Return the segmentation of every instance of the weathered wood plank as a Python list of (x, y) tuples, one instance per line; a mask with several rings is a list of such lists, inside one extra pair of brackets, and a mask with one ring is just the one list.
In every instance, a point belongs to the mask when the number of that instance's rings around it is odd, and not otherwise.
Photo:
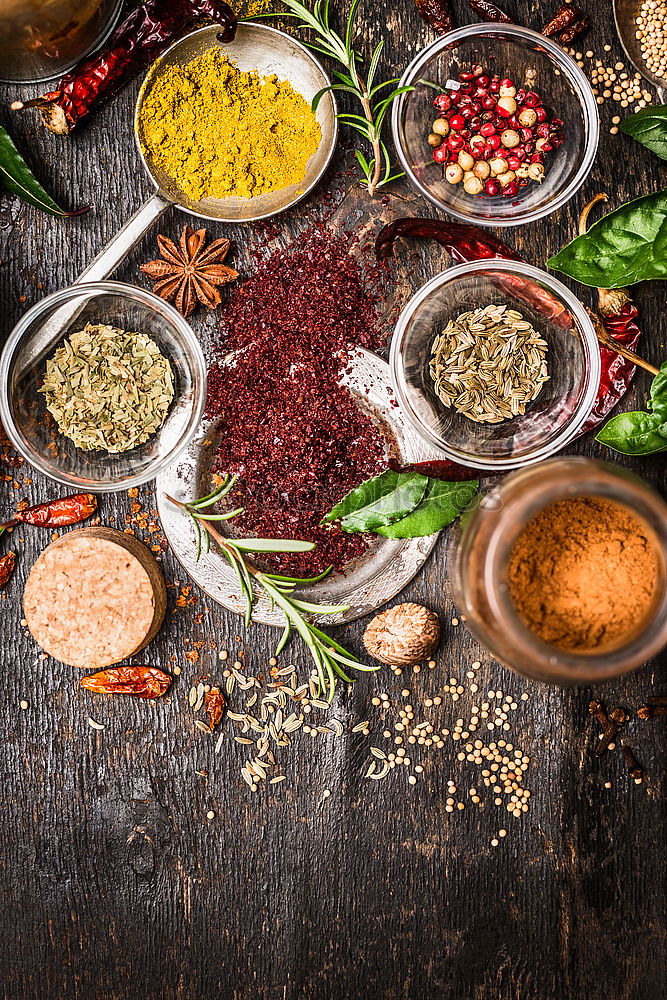
[[(238, 620), (197, 593), (195, 605), (177, 609), (172, 588), (167, 623), (145, 655), (149, 663), (183, 668), (170, 699), (156, 705), (100, 701), (78, 691), (76, 671), (43, 658), (20, 623), (22, 582), (46, 539), (28, 529), (12, 535), (20, 559), (16, 579), (1, 603), (3, 679), (0, 694), (4, 807), (0, 812), (0, 918), (4, 945), (0, 979), (6, 1000), (65, 997), (86, 1000), (193, 1000), (217, 994), (237, 1000), (458, 998), (659, 1000), (665, 976), (664, 721), (631, 729), (649, 779), (640, 787), (628, 782), (619, 754), (593, 761), (585, 689), (560, 691), (524, 681), (490, 660), (461, 627), (454, 627), (443, 538), (426, 567), (403, 595), (440, 610), (445, 628), (436, 670), (398, 677), (387, 671), (365, 677), (336, 706), (342, 722), (370, 718), (374, 736), (298, 736), (280, 760), (288, 781), (251, 793), (238, 777), (245, 748), (228, 739), (217, 756), (213, 741), (197, 730), (185, 698), (192, 682), (207, 674), (219, 678), (218, 649), (241, 650), (254, 673), (266, 667), (276, 634), (257, 627), (247, 634)], [(65, 203), (94, 202), (95, 212), (67, 223), (47, 218), (4, 196), (0, 200), (0, 332), (5, 336), (28, 305), (72, 281), (149, 192), (130, 134), (136, 83), (124, 91), (76, 138), (61, 141), (35, 128), (33, 120), (0, 114)], [(481, 783), (477, 766), (458, 761), (455, 743), (423, 757), (425, 770), (413, 787), (404, 767), (378, 783), (364, 780), (370, 742), (385, 745), (382, 715), (369, 699), (386, 690), (393, 705), (419, 704), (466, 671), (479, 658), (479, 695), (466, 692), (457, 704), (446, 699), (436, 715), (449, 727), (489, 690), (509, 691), (519, 699), (509, 738), (532, 759), (525, 784), (532, 792), (530, 811), (518, 820), (494, 806), (486, 788), (483, 809), (470, 802), (469, 789)], [(665, 184), (664, 168), (624, 136), (609, 137), (611, 108), (604, 106), (601, 154), (583, 192), (559, 214), (506, 237), (537, 265), (574, 233), (577, 208), (598, 189), (608, 190), (613, 205)], [(386, 37), (386, 70), (399, 71), (431, 35), (407, 0), (390, 5), (366, 5), (367, 39)], [(664, 358), (664, 291), (656, 285), (638, 289), (646, 356), (656, 363)], [(665, 657), (603, 689), (606, 701), (636, 707), (659, 684)], [(36, 501), (58, 495), (59, 487), (22, 469), (2, 493), (0, 512), (11, 510), (15, 494)], [(621, 58), (609, 8), (586, 4), (598, 18), (584, 44), (598, 53), (610, 41), (610, 59)], [(319, 193), (276, 224), (288, 237), (298, 234), (321, 210)], [(233, 237), (245, 271), (249, 244), (265, 239), (265, 229), (209, 227), (213, 234)], [(137, 263), (154, 255), (154, 232), (120, 270), (117, 279), (143, 284)], [(666, 492), (664, 460), (619, 460)], [(102, 501), (102, 521), (124, 527), (132, 500), (123, 494)], [(543, 5), (535, 1), (504, 5), (535, 28), (541, 26)], [(160, 230), (175, 236), (186, 219), (174, 210), (162, 221)], [(203, 648), (195, 665), (184, 657), (194, 642), (211, 638), (217, 648)], [(450, 777), (466, 809), (445, 811)], [(570, 450), (608, 458), (602, 447), (587, 439)], [(360, 651), (361, 622), (344, 629), (344, 640)], [(193, 326), (206, 340), (215, 318), (198, 313)], [(168, 580), (186, 581), (168, 552), (163, 561)], [(628, 402), (643, 401), (648, 378), (640, 374)], [(496, 849), (489, 842), (503, 825), (510, 832)], [(438, 265), (424, 252), (421, 278)], [(107, 726), (101, 734), (88, 727), (89, 714)], [(150, 488), (139, 497), (145, 508), (155, 507)], [(308, 663), (296, 646), (293, 660), (302, 671)], [(462, 22), (472, 19), (463, 2), (456, 3)], [(350, 162), (342, 150), (336, 169)]]

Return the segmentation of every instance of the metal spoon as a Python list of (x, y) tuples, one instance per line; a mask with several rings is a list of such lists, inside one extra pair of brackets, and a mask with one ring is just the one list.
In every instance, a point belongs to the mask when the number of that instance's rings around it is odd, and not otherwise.
[[(217, 27), (207, 27), (194, 32), (173, 44), (157, 61), (149, 72), (138, 96), (135, 113), (135, 136), (144, 168), (155, 190), (145, 203), (121, 228), (91, 263), (81, 273), (73, 284), (98, 282), (108, 278), (142, 239), (150, 227), (173, 205), (189, 215), (213, 221), (236, 223), (250, 222), (271, 217), (291, 207), (307, 195), (319, 181), (329, 164), (335, 148), (338, 126), (335, 101), (331, 92), (327, 93), (319, 104), (316, 116), (322, 131), (320, 146), (307, 163), (306, 175), (302, 183), (252, 198), (233, 197), (221, 199), (207, 198), (198, 202), (189, 200), (142, 148), (138, 138), (137, 127), (144, 99), (166, 68), (175, 64), (184, 65), (213, 47), (219, 47), (242, 71), (255, 70), (262, 76), (276, 75), (281, 79), (287, 79), (309, 103), (317, 92), (329, 86), (330, 80), (317, 59), (297, 40), (268, 25), (247, 22), (239, 24), (234, 42), (219, 42)], [(61, 307), (47, 320), (34, 340), (31, 362), (50, 351), (83, 307), (70, 303)]]
[(636, 31), (636, 18), (641, 5), (641, 0), (614, 0), (614, 13), (617, 31), (622, 45), (627, 57), (643, 77), (656, 88), (659, 100), (664, 104), (667, 100), (667, 80), (657, 76), (648, 68), (643, 58), (640, 41), (635, 37)]
[[(113, 272), (149, 229), (173, 204), (188, 214), (210, 220), (233, 223), (250, 222), (273, 216), (291, 207), (307, 195), (318, 182), (328, 166), (334, 151), (337, 135), (336, 104), (330, 91), (318, 105), (317, 118), (323, 134), (320, 146), (308, 162), (305, 179), (300, 184), (252, 198), (231, 197), (222, 199), (206, 198), (198, 202), (188, 199), (165, 173), (146, 153), (137, 139), (144, 168), (156, 191), (120, 230), (105, 248), (79, 276), (75, 283), (104, 280)], [(242, 71), (257, 70), (261, 76), (275, 75), (288, 80), (309, 103), (317, 92), (330, 85), (330, 80), (316, 57), (295, 39), (268, 25), (247, 22), (239, 24), (234, 42), (219, 42), (217, 27), (203, 28), (184, 37), (169, 48), (151, 69), (139, 93), (135, 114), (135, 135), (144, 99), (166, 68), (175, 64), (184, 65), (213, 47), (219, 46)]]

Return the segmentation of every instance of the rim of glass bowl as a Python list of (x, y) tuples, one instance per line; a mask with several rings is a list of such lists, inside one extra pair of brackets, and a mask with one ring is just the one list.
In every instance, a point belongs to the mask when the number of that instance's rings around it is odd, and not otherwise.
[(161, 460), (157, 461), (142, 473), (124, 479), (120, 482), (85, 484), (85, 488), (94, 492), (115, 492), (141, 485), (152, 480), (178, 457), (188, 446), (196, 433), (203, 414), (206, 400), (207, 373), (205, 359), (201, 346), (189, 324), (171, 304), (147, 290), (123, 282), (106, 281), (76, 284), (50, 294), (31, 307), (20, 319), (10, 334), (0, 357), (0, 419), (12, 444), (32, 467), (49, 478), (64, 485), (84, 487), (78, 478), (70, 476), (53, 467), (39, 454), (34, 454), (25, 448), (12, 416), (9, 399), (9, 372), (17, 349), (33, 320), (52, 307), (56, 308), (84, 293), (94, 296), (109, 293), (137, 299), (150, 308), (165, 315), (177, 329), (183, 341), (194, 378), (201, 386), (200, 398), (196, 401), (187, 426), (176, 445)]
[(462, 221), (482, 226), (503, 227), (522, 225), (538, 220), (563, 207), (580, 188), (592, 168), (597, 152), (600, 131), (599, 110), (588, 79), (576, 62), (553, 40), (528, 28), (502, 23), (466, 25), (434, 40), (414, 58), (401, 77), (398, 87), (412, 86), (421, 76), (424, 65), (435, 55), (459, 41), (482, 35), (504, 35), (519, 41), (537, 43), (554, 57), (560, 68), (568, 77), (580, 99), (586, 121), (587, 135), (586, 149), (577, 173), (568, 185), (558, 196), (538, 209), (508, 217), (479, 217), (462, 213), (448, 203), (438, 199), (416, 177), (406, 154), (401, 123), (404, 106), (410, 95), (405, 93), (399, 95), (392, 108), (392, 132), (399, 159), (410, 183), (433, 205)]
[[(536, 463), (557, 453), (573, 439), (588, 417), (597, 395), (601, 372), (601, 361), (597, 338), (591, 321), (583, 305), (566, 286), (537, 267), (523, 262), (498, 259), (459, 264), (435, 276), (419, 289), (408, 302), (399, 316), (392, 340), (390, 356), (391, 377), (399, 403), (408, 420), (423, 439), (453, 462), (481, 469), (507, 470), (520, 468)], [(419, 420), (408, 399), (403, 364), (403, 341), (408, 326), (418, 308), (439, 288), (471, 273), (500, 271), (529, 278), (544, 284), (569, 310), (578, 325), (584, 351), (587, 383), (575, 414), (552, 441), (528, 455), (519, 458), (513, 457), (487, 459), (459, 451), (441, 440)]]

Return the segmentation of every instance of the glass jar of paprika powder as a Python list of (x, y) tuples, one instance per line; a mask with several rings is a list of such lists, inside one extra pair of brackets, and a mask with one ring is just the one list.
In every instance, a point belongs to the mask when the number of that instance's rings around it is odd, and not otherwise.
[[(559, 684), (590, 684), (608, 679), (639, 667), (667, 644), (667, 505), (646, 483), (621, 467), (579, 457), (562, 457), (514, 472), (481, 493), (475, 506), (462, 517), (450, 542), (449, 563), (456, 604), (471, 631), (498, 660), (520, 673), (545, 682)], [(552, 504), (575, 498), (589, 498), (618, 504), (639, 528), (644, 552), (649, 553), (653, 570), (652, 596), (625, 634), (591, 648), (566, 648), (544, 640), (526, 624), (512, 595), (509, 572), (511, 560), (516, 559), (517, 543), (525, 529), (542, 511), (548, 516)], [(619, 588), (618, 601), (630, 601), (632, 595), (623, 591), (623, 579), (615, 578), (611, 566), (608, 586)], [(622, 542), (613, 540), (616, 551), (622, 549)], [(574, 559), (574, 573), (582, 563)]]

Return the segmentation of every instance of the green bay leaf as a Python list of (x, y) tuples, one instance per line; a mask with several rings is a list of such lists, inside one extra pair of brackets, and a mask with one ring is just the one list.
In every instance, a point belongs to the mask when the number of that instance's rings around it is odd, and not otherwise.
[(655, 413), (647, 413), (643, 411), (634, 411), (620, 414), (608, 421), (597, 435), (595, 440), (622, 454), (639, 456), (651, 454), (667, 450), (667, 426), (662, 415)]
[(619, 207), (596, 223), (584, 234), (574, 239), (547, 262), (549, 266), (588, 286), (610, 288), (618, 288), (653, 279), (667, 279), (667, 188), (653, 194), (636, 199)]
[(351, 532), (371, 530), (386, 525), (410, 512), (422, 499), (428, 484), (428, 478), (418, 473), (398, 473), (391, 470), (387, 471), (368, 480), (348, 493), (332, 510), (324, 519), (323, 524), (340, 519), (343, 530)]
[(0, 125), (0, 184), (11, 193), (17, 196), (29, 204), (52, 215), (62, 218), (80, 214), (84, 211), (88, 211), (89, 207), (81, 211), (68, 212), (62, 209), (41, 185), (18, 150), (13, 141), (5, 129)]
[(620, 131), (631, 136), (661, 158), (667, 160), (667, 105), (660, 105), (643, 109), (624, 120), (619, 126)]
[(420, 503), (408, 514), (391, 525), (377, 529), (377, 533), (389, 538), (402, 538), (419, 537), (436, 533), (456, 519), (470, 503), (478, 488), (478, 481), (448, 482), (430, 478), (428, 487)]

